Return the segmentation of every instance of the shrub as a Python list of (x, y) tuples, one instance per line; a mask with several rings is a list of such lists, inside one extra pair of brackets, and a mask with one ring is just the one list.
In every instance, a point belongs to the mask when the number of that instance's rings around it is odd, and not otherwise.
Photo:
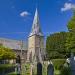
[(71, 75), (71, 68), (69, 67), (63, 67), (60, 72), (60, 75)]
[(9, 64), (1, 64), (0, 67), (0, 71), (13, 67), (15, 67), (15, 65)]
[[(0, 74), (3, 75), (8, 75), (8, 74), (11, 75), (15, 75), (10, 72), (14, 71), (15, 67), (15, 65), (9, 64), (0, 64)], [(10, 73), (11, 74), (9, 74), (9, 73)]]
[(52, 61), (55, 69), (58, 70), (60, 70), (65, 62), (65, 59), (53, 59)]

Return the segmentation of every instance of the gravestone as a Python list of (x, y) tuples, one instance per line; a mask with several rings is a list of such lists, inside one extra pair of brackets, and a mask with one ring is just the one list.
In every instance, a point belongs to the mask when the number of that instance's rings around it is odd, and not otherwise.
[(37, 75), (42, 75), (42, 65), (39, 61), (37, 64)]
[(73, 53), (71, 53), (70, 63), (71, 69), (71, 71), (72, 75), (75, 75), (75, 62)]
[(49, 64), (47, 68), (47, 75), (54, 75), (54, 66), (51, 64)]
[(19, 54), (16, 59), (16, 63), (17, 65), (15, 71), (16, 69), (17, 75), (21, 75), (21, 60)]
[(21, 68), (20, 64), (17, 64), (16, 69), (17, 75), (21, 75)]

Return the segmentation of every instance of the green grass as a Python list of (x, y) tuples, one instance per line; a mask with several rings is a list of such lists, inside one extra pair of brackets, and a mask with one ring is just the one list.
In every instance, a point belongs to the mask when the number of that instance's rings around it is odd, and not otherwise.
[(54, 75), (60, 75), (60, 70), (55, 70), (54, 73)]
[(17, 73), (15, 72), (11, 72), (11, 73), (6, 74), (8, 75), (17, 75)]

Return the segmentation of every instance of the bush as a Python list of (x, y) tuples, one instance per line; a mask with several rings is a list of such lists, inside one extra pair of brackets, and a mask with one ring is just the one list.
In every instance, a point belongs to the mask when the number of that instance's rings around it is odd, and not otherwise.
[(15, 65), (9, 64), (0, 64), (0, 71), (13, 67), (15, 67)]
[[(10, 72), (14, 72), (15, 68), (15, 65), (9, 64), (0, 64), (0, 74), (3, 75), (8, 75), (8, 74), (11, 75), (15, 75)], [(11, 74), (9, 74), (9, 73), (10, 73)]]
[(55, 69), (58, 70), (60, 70), (65, 62), (65, 59), (53, 59), (52, 61)]
[(26, 63), (25, 65), (26, 71), (25, 70), (25, 75), (30, 75), (30, 63)]
[(71, 75), (71, 68), (69, 67), (63, 67), (60, 72), (60, 75)]

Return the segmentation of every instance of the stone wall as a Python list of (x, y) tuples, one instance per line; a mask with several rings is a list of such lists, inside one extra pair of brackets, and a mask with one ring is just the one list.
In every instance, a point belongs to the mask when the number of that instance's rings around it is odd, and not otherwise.
[(27, 58), (27, 50), (21, 50), (23, 51), (19, 50), (14, 50), (14, 51), (16, 54), (17, 57), (19, 55), (21, 57), (22, 61), (20, 62), (24, 62), (22, 63), (26, 62)]

